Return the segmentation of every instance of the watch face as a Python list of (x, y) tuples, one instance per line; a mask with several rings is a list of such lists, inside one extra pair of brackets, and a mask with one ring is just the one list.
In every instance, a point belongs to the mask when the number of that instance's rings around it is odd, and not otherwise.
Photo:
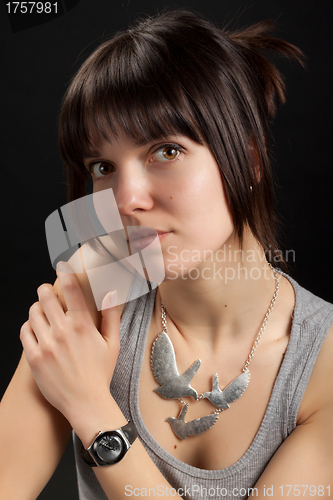
[(98, 455), (100, 459), (106, 462), (113, 463), (119, 460), (123, 455), (125, 450), (125, 446), (122, 439), (118, 434), (114, 434), (110, 432), (111, 433), (104, 433), (101, 437), (96, 444), (95, 450)]

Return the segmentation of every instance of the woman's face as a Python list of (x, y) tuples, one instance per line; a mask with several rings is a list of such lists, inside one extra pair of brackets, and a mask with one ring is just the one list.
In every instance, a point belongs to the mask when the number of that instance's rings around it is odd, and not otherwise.
[(164, 259), (166, 277), (173, 279), (186, 275), (191, 268), (197, 267), (213, 253), (219, 250), (231, 240), (234, 228), (225, 195), (221, 175), (217, 164), (211, 152), (206, 146), (200, 145), (185, 136), (176, 135), (146, 144), (138, 144), (131, 138), (124, 136), (111, 142), (101, 141), (97, 157), (83, 159), (92, 176), (94, 193), (112, 187), (124, 227), (125, 226), (149, 226), (158, 232)]

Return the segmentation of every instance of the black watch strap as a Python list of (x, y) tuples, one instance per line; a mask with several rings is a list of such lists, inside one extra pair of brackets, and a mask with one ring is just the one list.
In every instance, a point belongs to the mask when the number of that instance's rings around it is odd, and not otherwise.
[(89, 452), (82, 446), (81, 453), (81, 455), (84, 461), (89, 465), (93, 467), (96, 467), (96, 463), (93, 459)]
[[(116, 432), (121, 431), (124, 435), (128, 442), (127, 448), (130, 449), (129, 448), (137, 437), (137, 432), (135, 427), (133, 423), (129, 421), (126, 425), (112, 432)], [(82, 447), (81, 451), (81, 455), (84, 461), (89, 465), (93, 467), (97, 465), (95, 460), (92, 457), (88, 450), (84, 449), (83, 445)], [(99, 432), (97, 436), (94, 440), (90, 448), (92, 447), (96, 439), (100, 438), (98, 437), (103, 433)]]
[(125, 426), (121, 427), (121, 429), (125, 435), (131, 446), (137, 436), (137, 431), (133, 423), (132, 422), (128, 422)]

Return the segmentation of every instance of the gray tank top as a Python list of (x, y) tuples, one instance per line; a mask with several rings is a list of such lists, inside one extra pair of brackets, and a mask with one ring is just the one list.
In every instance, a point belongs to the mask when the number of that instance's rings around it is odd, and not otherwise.
[[(240, 460), (226, 469), (218, 470), (204, 470), (188, 465), (175, 458), (163, 449), (147, 431), (140, 414), (138, 402), (138, 391), (140, 374), (147, 334), (154, 305), (155, 291), (127, 303), (121, 322), (120, 339), (121, 344), (119, 356), (111, 384), (111, 392), (126, 418), (134, 422), (140, 439), (152, 460), (172, 487), (178, 490), (183, 498), (204, 499), (214, 500), (228, 495), (235, 500), (247, 498), (268, 463), (281, 444), (295, 428), (298, 409), (320, 349), (333, 320), (333, 306), (307, 291), (287, 276), (294, 288), (296, 300), (289, 343), (271, 394), (267, 409), (259, 429), (252, 443)], [(74, 433), (74, 443), (80, 500), (108, 500), (92, 469), (82, 461), (80, 452), (82, 443)], [(123, 498), (134, 496), (129, 487)], [(131, 485), (131, 475), (129, 471), (127, 484)], [(156, 488), (155, 497), (160, 496)], [(154, 496), (152, 489), (149, 496)]]

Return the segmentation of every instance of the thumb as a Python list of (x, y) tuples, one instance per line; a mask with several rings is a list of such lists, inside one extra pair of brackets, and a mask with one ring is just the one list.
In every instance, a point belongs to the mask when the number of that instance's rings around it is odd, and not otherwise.
[(120, 313), (118, 305), (117, 291), (113, 291), (106, 294), (102, 302), (101, 312), (102, 316), (101, 329), (101, 333), (104, 338), (108, 344), (115, 342), (119, 343), (120, 316)]

